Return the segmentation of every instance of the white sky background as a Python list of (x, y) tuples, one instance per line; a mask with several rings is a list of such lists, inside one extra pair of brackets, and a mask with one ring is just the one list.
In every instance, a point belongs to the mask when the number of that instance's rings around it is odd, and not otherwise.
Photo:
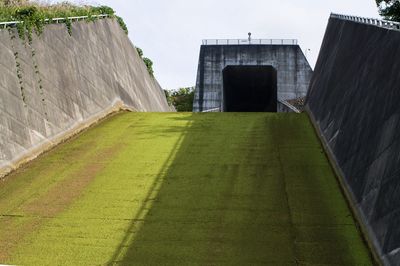
[[(202, 39), (208, 39), (247, 38), (247, 33), (252, 32), (252, 38), (298, 39), (301, 50), (311, 49), (306, 54), (313, 69), (315, 64), (329, 17), (330, 12), (369, 17), (379, 18), (375, 0), (334, 0), (330, 1), (318, 0), (94, 0), (90, 0), (85, 3), (107, 5), (113, 8), (119, 16), (123, 17), (129, 29), (129, 36), (133, 43), (143, 49), (145, 56), (153, 60), (154, 64), (155, 76), (164, 89), (176, 89), (180, 87), (195, 86), (199, 52)], [(83, 1), (71, 1), (79, 3)]]

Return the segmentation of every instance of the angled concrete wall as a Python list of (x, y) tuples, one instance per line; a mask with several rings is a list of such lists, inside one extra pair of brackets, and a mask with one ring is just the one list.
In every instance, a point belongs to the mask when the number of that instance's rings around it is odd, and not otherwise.
[(28, 41), (22, 41), (15, 30), (0, 29), (0, 175), (5, 173), (71, 134), (113, 111), (122, 108), (126, 108), (137, 111), (169, 111), (170, 109), (161, 88), (155, 79), (149, 76), (146, 68), (131, 42), (114, 19), (103, 19), (95, 22), (77, 22), (72, 24), (72, 37), (68, 34), (66, 26), (62, 24), (48, 25), (41, 36), (34, 35), (31, 45)]
[(333, 157), (353, 200), (354, 205), (360, 216), (379, 255), (386, 265), (400, 265), (400, 73), (400, 31), (335, 18), (331, 18), (329, 22), (311, 83), (307, 103), (307, 108)]
[(298, 98), (306, 96), (312, 74), (312, 70), (303, 53), (298, 45), (202, 45), (200, 51), (194, 105), (193, 110), (196, 112), (217, 108), (223, 108), (223, 78), (222, 73), (225, 67), (242, 65), (247, 66), (272, 66), (277, 70), (278, 88), (278, 100), (286, 100)]

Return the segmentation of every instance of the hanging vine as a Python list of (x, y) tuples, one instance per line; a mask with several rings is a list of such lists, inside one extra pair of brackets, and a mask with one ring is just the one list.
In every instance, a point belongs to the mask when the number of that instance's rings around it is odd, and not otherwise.
[(37, 35), (42, 34), (45, 24), (49, 23), (54, 18), (65, 18), (65, 23), (68, 33), (72, 35), (72, 21), (66, 18), (70, 17), (83, 16), (88, 16), (87, 22), (95, 21), (97, 19), (96, 15), (107, 15), (112, 18), (115, 18), (125, 33), (128, 34), (128, 30), (125, 23), (121, 17), (116, 16), (114, 10), (107, 6), (79, 6), (64, 1), (62, 4), (50, 5), (34, 3), (1, 6), (0, 11), (0, 22), (15, 21), (20, 21), (21, 23), (16, 24), (19, 37), (23, 40), (27, 38), (31, 41), (33, 32), (35, 31)]

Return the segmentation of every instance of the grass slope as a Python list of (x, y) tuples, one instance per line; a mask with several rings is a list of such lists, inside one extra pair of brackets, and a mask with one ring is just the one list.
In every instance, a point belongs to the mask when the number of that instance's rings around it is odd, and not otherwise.
[(0, 262), (12, 264), (41, 265), (97, 265), (101, 264), (148, 265), (254, 265), (259, 264), (282, 265), (315, 265), (325, 264), (348, 265), (371, 265), (370, 258), (318, 141), (306, 116), (293, 114), (242, 113), (174, 114), (124, 113), (115, 116), (62, 145), (10, 176), (0, 184)]

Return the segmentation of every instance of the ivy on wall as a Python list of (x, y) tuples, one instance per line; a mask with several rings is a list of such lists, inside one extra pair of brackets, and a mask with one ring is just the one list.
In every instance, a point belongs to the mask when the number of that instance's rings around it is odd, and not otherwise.
[[(21, 98), (25, 107), (27, 106), (27, 102), (26, 97), (24, 84), (23, 79), (23, 73), (19, 56), (19, 54), (18, 52), (14, 52), (14, 58), (16, 65), (16, 72), (18, 80), (20, 91)], [(10, 37), (11, 41), (11, 46), (13, 51), (15, 51), (15, 41), (16, 37), (13, 31), (9, 30)]]
[[(33, 46), (32, 35), (34, 32), (39, 36), (43, 31), (45, 24), (51, 23), (53, 18), (66, 18), (62, 21), (65, 23), (69, 35), (72, 35), (72, 21), (67, 17), (72, 17), (87, 16), (87, 22), (94, 21), (97, 19), (96, 15), (107, 15), (112, 18), (115, 18), (125, 33), (128, 34), (128, 30), (122, 18), (116, 16), (114, 10), (107, 6), (80, 6), (65, 2), (53, 5), (25, 0), (0, 0), (0, 22), (19, 21), (23, 23), (12, 24), (7, 28), (11, 38), (12, 50), (17, 51), (17, 46), (16, 39), (18, 34), (21, 40), (28, 38), (28, 42), (24, 43), (25, 47), (30, 47), (31, 51), (31, 57), (35, 72), (36, 79), (45, 115), (47, 117), (45, 93), (42, 82), (41, 75), (36, 59), (36, 51)], [(24, 72), (21, 64), (21, 60), (18, 52), (14, 53), (16, 75), (18, 79), (20, 92), (22, 101), (25, 107), (27, 106), (27, 95), (23, 76)], [(15, 27), (17, 31), (11, 29)]]
[[(96, 20), (96, 15), (107, 15), (116, 19), (124, 32), (128, 35), (128, 30), (126, 25), (122, 18), (115, 15), (115, 11), (111, 7), (105, 6), (95, 6), (81, 5), (83, 6), (76, 5), (66, 2), (52, 5), (29, 1), (20, 1), (0, 0), (0, 22), (17, 21), (24, 21), (21, 23), (17, 24), (17, 28), (20, 38), (25, 40), (26, 34), (30, 41), (32, 38), (32, 32), (35, 31), (39, 36), (43, 31), (44, 25), (49, 22), (45, 20), (50, 20), (54, 18), (64, 18), (82, 16), (88, 16), (90, 21)], [(69, 34), (72, 35), (72, 24), (70, 20), (66, 19), (64, 20)]]

